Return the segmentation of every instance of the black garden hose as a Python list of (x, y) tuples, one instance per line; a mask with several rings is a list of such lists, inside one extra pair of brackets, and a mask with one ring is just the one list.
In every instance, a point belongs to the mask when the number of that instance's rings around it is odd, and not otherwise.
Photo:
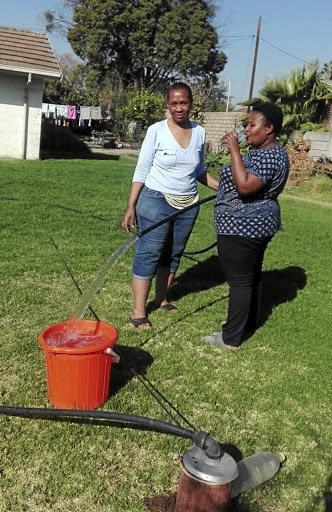
[(214, 199), (216, 198), (216, 193), (215, 195), (209, 196), (198, 201), (182, 209), (177, 211), (165, 218), (150, 226), (142, 231), (137, 233), (138, 237), (140, 237), (151, 231), (156, 228), (165, 223), (172, 220), (183, 213), (192, 209), (204, 203)]
[(141, 427), (142, 430), (149, 430), (157, 432), (176, 436), (192, 440), (195, 433), (195, 431), (187, 429), (183, 427), (166, 422), (147, 417), (113, 412), (106, 411), (84, 410), (51, 409), (45, 408), (32, 408), (8, 406), (0, 406), (0, 415), (12, 416), (25, 418), (49, 420), (60, 419), (64, 420), (72, 418), (73, 420), (80, 418), (96, 420), (106, 420), (115, 422), (114, 426), (118, 427), (133, 428)]
[(214, 242), (214, 243), (203, 249), (195, 251), (187, 251), (182, 254), (186, 256), (192, 255), (201, 254), (210, 250), (216, 246), (217, 244), (217, 242)]

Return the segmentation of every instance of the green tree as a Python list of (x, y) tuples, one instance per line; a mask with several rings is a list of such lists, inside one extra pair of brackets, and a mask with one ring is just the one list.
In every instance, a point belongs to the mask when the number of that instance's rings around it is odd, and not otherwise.
[[(197, 80), (191, 84), (193, 94), (194, 102), (193, 107), (191, 111), (191, 118), (194, 112), (200, 112), (200, 113), (212, 111), (217, 111), (221, 104), (226, 102), (226, 88), (223, 83), (217, 79), (209, 77), (205, 77)], [(195, 115), (194, 117), (197, 121), (200, 118)]]
[(179, 77), (195, 79), (201, 77), (214, 77), (224, 68), (227, 58), (218, 46), (218, 35), (212, 23), (215, 12), (213, 0), (89, 0), (67, 0), (64, 4), (72, 10), (72, 19), (48, 10), (45, 15), (48, 30), (63, 28), (75, 54), (82, 59), (85, 64), (88, 84), (91, 80), (99, 84), (111, 73), (117, 73), (121, 84), (124, 89), (131, 85), (137, 90), (164, 91), (166, 83)]
[(324, 115), (326, 100), (332, 99), (332, 95), (331, 86), (321, 81), (318, 62), (316, 61), (298, 69), (294, 69), (282, 76), (277, 77), (269, 76), (265, 78), (263, 87), (259, 92), (259, 97), (243, 103), (247, 105), (252, 105), (260, 101), (270, 101), (279, 104), (283, 111), (284, 117), (284, 128), (290, 130), (301, 128), (301, 125), (309, 122), (320, 123)]
[(43, 101), (45, 102), (58, 104), (81, 105), (97, 105), (99, 102), (99, 91), (92, 85), (86, 84), (84, 67), (80, 61), (72, 55), (67, 53), (56, 56), (59, 63), (62, 74), (62, 78), (58, 81), (50, 80), (45, 80), (43, 88)]

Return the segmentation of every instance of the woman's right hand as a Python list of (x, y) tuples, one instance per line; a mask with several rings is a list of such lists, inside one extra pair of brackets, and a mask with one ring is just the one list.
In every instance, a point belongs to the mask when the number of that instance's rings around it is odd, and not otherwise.
[(130, 228), (135, 228), (135, 222), (136, 218), (135, 213), (135, 206), (138, 199), (140, 193), (145, 183), (137, 182), (132, 182), (131, 190), (127, 205), (127, 208), (122, 220), (122, 228), (128, 233), (130, 233)]
[(122, 219), (122, 228), (128, 233), (130, 233), (130, 229), (135, 227), (135, 208), (133, 207), (127, 207), (127, 209)]
[(230, 153), (231, 153), (234, 151), (240, 152), (239, 151), (238, 135), (237, 132), (234, 130), (230, 132), (228, 132), (224, 135), (225, 143), (227, 146)]

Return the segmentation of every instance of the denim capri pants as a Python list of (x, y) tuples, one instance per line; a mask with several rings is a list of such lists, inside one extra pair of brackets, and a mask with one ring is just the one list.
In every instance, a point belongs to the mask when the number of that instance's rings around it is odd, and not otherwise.
[[(136, 251), (133, 262), (132, 272), (132, 276), (138, 279), (147, 280), (151, 280), (156, 275), (158, 264), (168, 269), (170, 273), (175, 273), (179, 265), (181, 258), (199, 212), (198, 206), (178, 215), (175, 219), (165, 223), (150, 231), (138, 239), (136, 243)], [(162, 193), (150, 189), (144, 186), (139, 196), (136, 206), (136, 219), (138, 232), (142, 232), (147, 228), (171, 215), (179, 210), (169, 205)]]

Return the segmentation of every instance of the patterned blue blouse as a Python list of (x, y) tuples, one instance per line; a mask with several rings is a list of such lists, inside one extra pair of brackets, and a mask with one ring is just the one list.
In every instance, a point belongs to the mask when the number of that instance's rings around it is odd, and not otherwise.
[(221, 168), (219, 186), (215, 203), (215, 222), (217, 234), (230, 235), (236, 235), (254, 238), (273, 236), (281, 227), (280, 207), (277, 198), (285, 186), (289, 171), (289, 159), (283, 145), (248, 151), (242, 158), (246, 170), (259, 178), (263, 183), (263, 187), (251, 195), (241, 196), (234, 185), (230, 164)]

